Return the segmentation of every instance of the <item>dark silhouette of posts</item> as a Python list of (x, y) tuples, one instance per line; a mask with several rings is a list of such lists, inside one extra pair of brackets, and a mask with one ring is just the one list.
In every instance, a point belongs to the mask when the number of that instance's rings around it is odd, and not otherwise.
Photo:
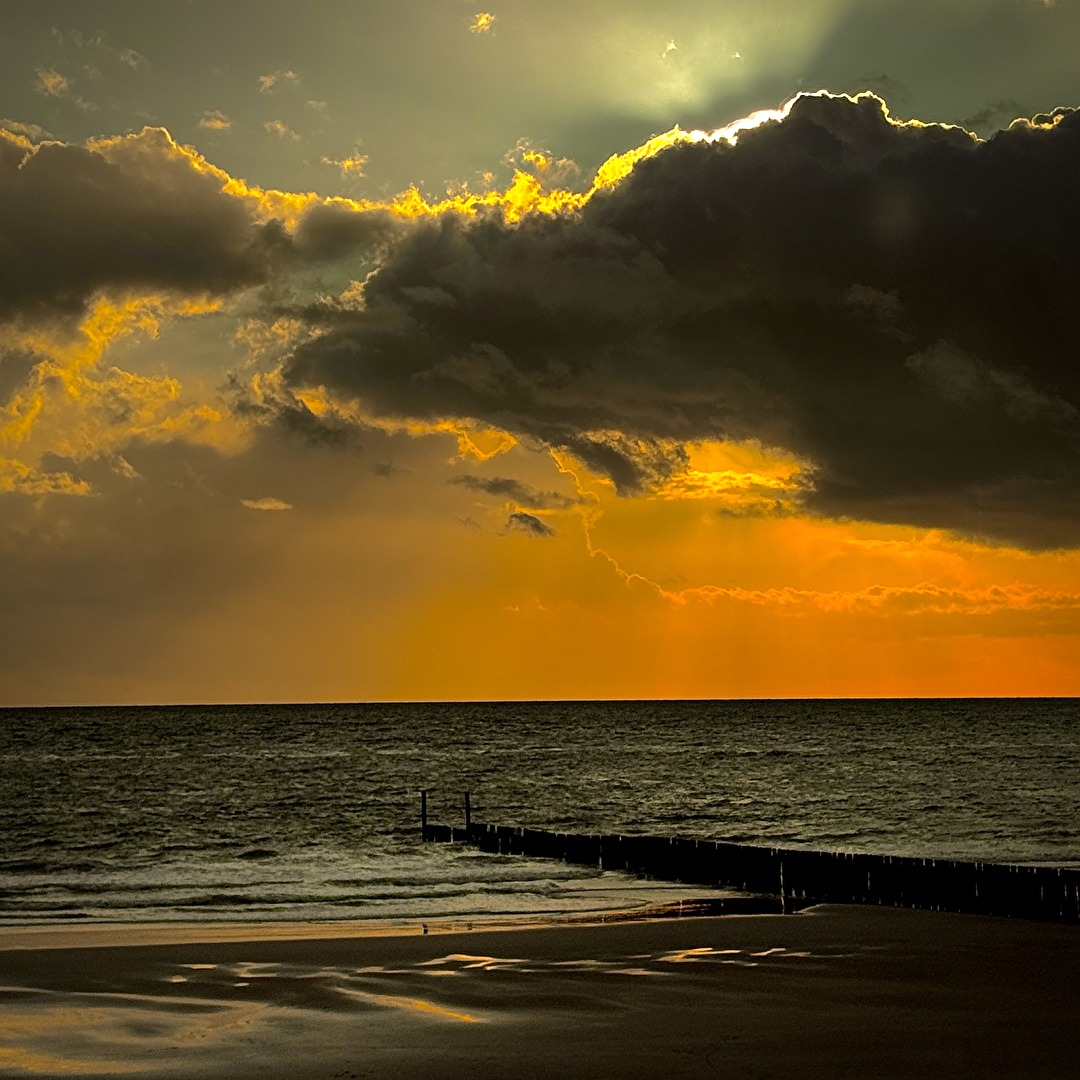
[[(445, 825), (428, 825), (427, 839), (442, 842), (465, 840), (486, 852), (559, 859), (569, 863), (625, 870), (648, 878), (730, 888), (761, 897), (776, 897), (781, 912), (795, 912), (811, 903), (855, 903), (1011, 917), (1076, 924), (1080, 923), (1080, 869), (967, 862), (957, 860), (781, 848), (676, 837), (577, 834), (484, 823), (472, 827), (469, 796), (465, 794), (467, 833)], [(739, 898), (723, 900), (734, 911)]]

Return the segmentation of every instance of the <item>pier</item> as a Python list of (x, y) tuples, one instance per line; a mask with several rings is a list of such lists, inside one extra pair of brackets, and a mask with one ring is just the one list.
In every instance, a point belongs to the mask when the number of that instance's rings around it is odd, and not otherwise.
[(1060, 923), (1080, 923), (1080, 871), (1075, 869), (771, 847), (704, 839), (612, 834), (579, 834), (473, 821), (469, 796), (465, 795), (465, 826), (428, 823), (426, 792), (423, 797), (422, 837), (425, 842), (462, 842), (489, 853), (556, 859), (567, 863), (627, 872), (651, 879), (722, 888), (778, 897), (785, 912), (816, 903), (851, 903), (1019, 918)]

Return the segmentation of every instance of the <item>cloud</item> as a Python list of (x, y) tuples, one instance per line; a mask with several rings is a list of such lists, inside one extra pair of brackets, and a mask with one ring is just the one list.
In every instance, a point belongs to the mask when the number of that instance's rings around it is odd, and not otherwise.
[[(393, 239), (407, 231), (408, 225), (401, 217), (380, 206), (359, 214), (349, 203), (330, 201), (311, 205), (300, 218), (292, 236), (294, 247), (302, 257), (316, 261), (341, 259), (355, 252), (381, 248)], [(345, 309), (341, 304), (325, 303), (307, 310), (306, 315), (309, 320), (317, 323), (327, 319), (335, 320), (341, 318)]]
[(522, 532), (528, 535), (545, 538), (555, 536), (555, 530), (533, 515), (522, 511), (510, 513), (506, 526), (508, 531)]
[(485, 494), (537, 509), (550, 509), (561, 510), (570, 508), (579, 504), (580, 500), (553, 491), (543, 492), (514, 478), (498, 477), (486, 478), (470, 474), (453, 477), (448, 482), (478, 493)]
[(566, 184), (581, 173), (580, 167), (571, 159), (557, 156), (551, 151), (534, 146), (531, 139), (523, 137), (504, 155), (503, 162), (517, 171), (525, 171), (530, 172), (541, 178), (545, 187), (550, 188), (560, 184)]
[(801, 615), (816, 611), (834, 615), (855, 614), (878, 616), (885, 618), (939, 616), (958, 618), (983, 618), (1006, 615), (1035, 617), (1038, 628), (1046, 632), (1074, 633), (1076, 615), (1080, 612), (1080, 594), (1065, 590), (1048, 589), (1018, 584), (965, 589), (944, 587), (929, 581), (910, 586), (870, 586), (860, 590), (827, 592), (788, 587), (760, 590), (706, 586), (673, 594), (682, 602), (698, 601), (712, 604), (728, 602), (771, 608), (784, 614)]
[(281, 120), (276, 119), (264, 123), (264, 129), (270, 134), (279, 139), (297, 142), (301, 141), (301, 136), (297, 133)]
[(231, 129), (232, 125), (232, 121), (221, 110), (210, 110), (202, 113), (198, 123), (199, 128), (212, 131), (227, 131)]
[(242, 505), (247, 508), (260, 511), (285, 511), (293, 509), (292, 505), (279, 499), (268, 497), (256, 499), (241, 499)]
[(234, 374), (227, 379), (227, 389), (232, 396), (231, 408), (234, 415), (257, 427), (296, 437), (304, 444), (356, 449), (358, 445), (357, 427), (331, 409), (316, 411), (301, 397), (290, 393), (273, 374), (267, 376), (256, 373), (247, 383)]
[(54, 28), (52, 32), (53, 41), (70, 57), (92, 53), (95, 64), (103, 62), (121, 65), (132, 70), (146, 69), (150, 64), (145, 56), (131, 47), (115, 46), (110, 42), (106, 33), (100, 30), (91, 36), (84, 36), (78, 29), (65, 32)]
[(685, 468), (684, 444), (697, 439), (756, 440), (808, 462), (813, 485), (806, 505), (822, 514), (950, 528), (1045, 547), (1080, 543), (1080, 382), (1073, 363), (1080, 336), (1072, 311), (1080, 283), (1080, 209), (1070, 184), (1080, 168), (1080, 112), (1056, 109), (981, 141), (960, 128), (895, 121), (878, 97), (802, 94), (781, 110), (711, 137), (674, 135), (660, 152), (625, 156), (628, 176), (596, 192), (572, 213), (530, 214), (509, 222), (498, 210), (423, 220), (402, 237), (363, 286), (363, 308), (323, 318), (319, 335), (297, 346), (284, 370), (292, 386), (321, 386), (383, 416), (429, 421), (467, 417), (573, 454), (629, 494), (661, 485)]
[[(94, 139), (81, 146), (31, 138), (47, 134), (32, 125), (0, 122), (0, 251), (0, 324), (5, 324), (5, 356), (0, 358), (0, 393), (10, 381), (14, 354), (37, 350), (49, 354), (69, 348), (58, 339), (35, 346), (32, 334), (52, 323), (51, 334), (76, 333), (98, 302), (124, 312), (133, 303), (151, 321), (218, 310), (218, 304), (256, 286), (270, 286), (262, 314), (294, 289), (292, 275), (311, 265), (344, 258), (367, 259), (412, 226), (411, 213), (434, 213), (414, 194), (410, 206), (262, 190), (228, 175), (159, 128), (146, 128), (137, 134)], [(316, 301), (304, 311), (310, 322), (341, 315), (349, 303)], [(91, 319), (98, 331), (110, 336), (118, 329), (103, 330), (100, 320)], [(96, 364), (105, 341), (91, 351)], [(214, 123), (228, 119), (208, 113)]]
[(0, 494), (7, 494), (11, 493), (36, 496), (45, 495), (89, 495), (92, 491), (91, 485), (85, 481), (75, 479), (68, 471), (45, 471), (34, 469), (17, 460), (0, 457)]
[[(49, 456), (81, 461), (89, 457), (118, 453), (133, 440), (152, 442), (179, 439), (220, 444), (237, 443), (238, 427), (210, 405), (182, 398), (180, 381), (167, 375), (133, 372), (100, 363), (107, 350), (126, 339), (154, 337), (164, 320), (207, 313), (215, 307), (209, 302), (139, 296), (117, 304), (98, 296), (75, 331), (63, 323), (25, 327), (16, 319), (4, 331), (15, 346), (0, 353), (0, 444), (17, 449), (26, 468), (33, 470)], [(51, 474), (63, 470), (49, 465), (42, 470)]]
[(395, 476), (406, 471), (392, 462), (386, 461), (382, 462), (375, 462), (372, 466), (372, 471), (374, 475), (387, 480), (391, 479)]
[(353, 152), (341, 159), (335, 159), (325, 156), (321, 158), (322, 164), (338, 168), (343, 177), (351, 176), (358, 177), (364, 176), (364, 170), (369, 160), (368, 155), (362, 154), (358, 148), (354, 148)]
[(270, 94), (284, 87), (299, 85), (300, 75), (289, 68), (271, 73), (258, 76), (258, 80), (260, 92)]
[(142, 54), (131, 48), (124, 48), (119, 51), (118, 56), (120, 62), (133, 69), (139, 69), (149, 66), (147, 60)]
[(95, 109), (95, 105), (73, 91), (71, 81), (54, 67), (36, 69), (37, 78), (34, 87), (38, 93), (46, 97), (69, 101), (82, 111), (89, 111)]
[(66, 97), (70, 91), (69, 80), (53, 68), (39, 68), (36, 73), (37, 79), (35, 86), (39, 93), (49, 97)]
[(0, 128), (13, 134), (22, 136), (31, 142), (38, 142), (50, 137), (48, 132), (37, 124), (21, 122), (6, 118), (0, 120)]
[(28, 342), (21, 347), (12, 343), (0, 347), (0, 408), (8, 404), (14, 392), (26, 382), (27, 378), (42, 357)]
[(96, 140), (84, 146), (47, 142), (32, 148), (0, 129), (0, 243), (7, 256), (0, 264), (0, 318), (80, 313), (97, 290), (134, 291), (174, 290), (186, 293), (225, 293), (267, 280), (290, 246), (280, 222), (260, 220), (257, 203), (226, 190), (231, 179), (173, 141), (165, 130), (148, 128), (135, 135)]

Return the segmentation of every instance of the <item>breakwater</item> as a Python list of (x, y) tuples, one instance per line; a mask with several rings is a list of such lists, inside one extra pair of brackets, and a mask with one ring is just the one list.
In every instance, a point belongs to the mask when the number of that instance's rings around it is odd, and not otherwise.
[(491, 853), (557, 859), (570, 863), (623, 871), (654, 879), (723, 888), (779, 897), (785, 911), (821, 902), (891, 906), (1080, 924), (1080, 871), (1064, 868), (1012, 865), (925, 858), (779, 848), (688, 838), (605, 834), (578, 834), (467, 821), (464, 828), (426, 822), (426, 813), (421, 825), (425, 842), (465, 842)]

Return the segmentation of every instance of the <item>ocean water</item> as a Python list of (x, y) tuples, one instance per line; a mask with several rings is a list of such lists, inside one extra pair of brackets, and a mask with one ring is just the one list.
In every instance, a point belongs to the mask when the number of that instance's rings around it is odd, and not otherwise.
[(1080, 867), (1080, 700), (980, 700), (297, 705), (1, 710), (0, 715), (0, 922), (405, 919), (584, 910), (603, 907), (624, 876), (544, 861), (485, 855), (464, 847), (419, 843), (419, 790), (430, 789), (431, 820), (461, 821), (461, 792), (471, 791), (475, 820), (572, 830), (692, 836), (785, 846)]

